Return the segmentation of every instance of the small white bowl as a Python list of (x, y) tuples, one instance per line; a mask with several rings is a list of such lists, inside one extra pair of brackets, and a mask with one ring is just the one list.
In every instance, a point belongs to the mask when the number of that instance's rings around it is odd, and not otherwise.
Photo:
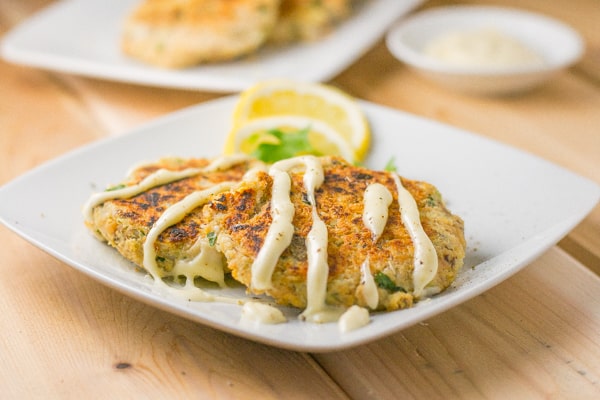
[[(447, 6), (424, 11), (400, 21), (391, 28), (386, 37), (386, 44), (391, 53), (423, 76), (444, 86), (464, 92), (483, 95), (502, 95), (525, 91), (533, 88), (548, 80), (554, 73), (573, 64), (582, 56), (584, 49), (583, 40), (577, 32), (568, 26), (552, 18), (515, 9), (490, 6)], [(545, 61), (540, 65), (525, 65), (491, 69), (485, 67), (452, 65), (423, 54), (424, 48), (432, 40), (443, 34), (458, 31), (484, 29), (489, 28), (510, 36), (542, 57)]]

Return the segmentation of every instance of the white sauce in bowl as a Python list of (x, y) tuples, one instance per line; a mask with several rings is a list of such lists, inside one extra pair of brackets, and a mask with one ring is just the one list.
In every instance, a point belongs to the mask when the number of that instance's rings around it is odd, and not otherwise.
[(496, 29), (486, 28), (488, 29), (478, 29), (455, 31), (450, 31), (435, 37), (426, 44), (422, 54), (452, 66), (490, 68), (499, 68), (543, 65), (544, 61), (543, 57), (517, 39)]

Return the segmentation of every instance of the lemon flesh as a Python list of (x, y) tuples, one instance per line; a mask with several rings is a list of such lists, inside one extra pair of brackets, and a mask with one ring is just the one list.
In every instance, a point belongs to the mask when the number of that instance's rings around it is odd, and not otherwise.
[[(262, 82), (248, 89), (242, 93), (233, 113), (233, 127), (226, 144), (225, 153), (241, 151), (240, 147), (239, 130), (244, 128), (244, 134), (248, 134), (245, 126), (254, 121), (278, 117), (284, 122), (291, 118), (303, 118), (311, 123), (311, 142), (318, 146), (324, 155), (335, 153), (343, 156), (352, 162), (362, 161), (370, 145), (370, 130), (366, 119), (358, 103), (351, 97), (338, 89), (322, 84), (302, 83), (285, 80), (274, 80)], [(352, 152), (346, 155), (348, 147)], [(345, 142), (345, 146), (340, 146), (341, 141)], [(313, 128), (318, 123), (320, 129)], [(290, 126), (298, 126), (294, 123)]]
[(293, 156), (308, 154), (320, 155), (337, 155), (351, 161), (355, 160), (354, 150), (340, 135), (325, 122), (306, 117), (283, 115), (274, 117), (258, 118), (250, 121), (236, 129), (230, 136), (225, 149), (226, 154), (242, 153), (251, 154), (262, 144), (272, 144), (277, 145), (277, 139), (269, 132), (276, 130), (284, 134), (308, 129), (308, 141), (311, 151), (307, 153), (301, 151)]

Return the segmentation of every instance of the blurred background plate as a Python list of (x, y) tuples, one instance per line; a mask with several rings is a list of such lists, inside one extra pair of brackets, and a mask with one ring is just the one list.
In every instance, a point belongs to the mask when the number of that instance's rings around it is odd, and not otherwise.
[(386, 30), (395, 20), (420, 4), (422, 0), (372, 0), (367, 2), (349, 19), (341, 24), (330, 34), (315, 43), (296, 44), (276, 49), (266, 48), (248, 58), (231, 62), (200, 66), (181, 70), (166, 70), (140, 63), (123, 55), (119, 48), (121, 25), (125, 16), (139, 0), (65, 0), (57, 3), (43, 10), (4, 36), (1, 53), (6, 61), (42, 68), (106, 79), (155, 86), (223, 92), (239, 91), (258, 81), (273, 78), (287, 78), (305, 81), (326, 81), (339, 73), (365, 52), (384, 35)]

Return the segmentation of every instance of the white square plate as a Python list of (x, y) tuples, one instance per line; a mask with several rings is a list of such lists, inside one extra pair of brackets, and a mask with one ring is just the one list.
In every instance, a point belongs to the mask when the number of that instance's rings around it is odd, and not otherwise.
[[(297, 320), (298, 310), (282, 308), (289, 322), (277, 325), (246, 325), (240, 321), (241, 306), (229, 304), (190, 302), (169, 295), (153, 292), (151, 281), (138, 273), (112, 249), (96, 240), (84, 227), (81, 209), (89, 195), (121, 180), (131, 165), (169, 155), (185, 157), (213, 157), (220, 154), (237, 97), (227, 97), (180, 111), (143, 126), (128, 134), (101, 141), (75, 151), (32, 171), (0, 188), (0, 221), (35, 245), (84, 273), (137, 299), (206, 325), (257, 341), (293, 350), (319, 352), (342, 349), (371, 341), (401, 330), (467, 300), (506, 279), (558, 241), (576, 225), (598, 202), (600, 187), (595, 183), (548, 162), (506, 146), (454, 128), (365, 102), (361, 103), (372, 126), (374, 142), (366, 165), (381, 170), (393, 156), (400, 174), (408, 178), (427, 181), (437, 186), (452, 211), (464, 218), (468, 245), (465, 266), (452, 286), (445, 292), (406, 310), (387, 313), (373, 313), (370, 325), (345, 334), (339, 331), (337, 324), (311, 324)], [(245, 298), (244, 288), (238, 287), (222, 291), (223, 295)]]
[(2, 56), (8, 61), (43, 68), (106, 79), (155, 86), (223, 92), (239, 91), (260, 80), (276, 78), (287, 78), (302, 81), (326, 81), (343, 70), (383, 36), (388, 26), (420, 4), (423, 0), (370, 0), (356, 13), (323, 39), (313, 43), (292, 45), (280, 48), (265, 48), (251, 57), (231, 62), (200, 66), (181, 70), (167, 70), (150, 66), (127, 57), (120, 52), (119, 43), (122, 21), (128, 12), (139, 0), (63, 0), (41, 11), (4, 36), (1, 51)]

